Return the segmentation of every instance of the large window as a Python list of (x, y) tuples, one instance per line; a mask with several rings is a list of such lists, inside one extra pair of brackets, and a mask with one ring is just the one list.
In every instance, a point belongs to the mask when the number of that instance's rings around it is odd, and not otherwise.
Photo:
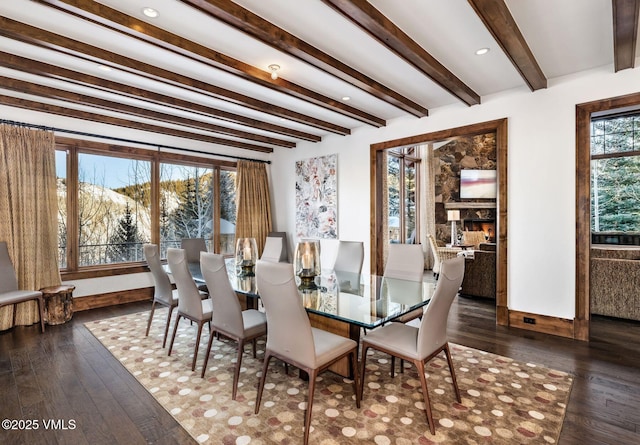
[(209, 251), (230, 254), (235, 240), (235, 163), (167, 154), (145, 150), (88, 143), (86, 147), (59, 143), (56, 157), (59, 209), (59, 265), (67, 272), (92, 270), (120, 264), (125, 268), (144, 261), (141, 244), (150, 242), (160, 244), (163, 257), (167, 247), (179, 247), (181, 238), (206, 238)]
[(605, 232), (640, 233), (640, 115), (626, 115), (591, 120), (591, 229), (594, 234)]
[(78, 153), (78, 178), (79, 190), (77, 203), (78, 227), (79, 267), (86, 266), (143, 261), (142, 244), (151, 241), (151, 201), (150, 197), (151, 177), (151, 162), (147, 161), (84, 153)]
[(388, 154), (387, 170), (388, 196), (389, 202), (388, 206), (389, 238), (390, 243), (415, 243), (418, 225), (417, 190), (417, 180), (419, 160), (416, 151), (416, 147), (390, 150)]

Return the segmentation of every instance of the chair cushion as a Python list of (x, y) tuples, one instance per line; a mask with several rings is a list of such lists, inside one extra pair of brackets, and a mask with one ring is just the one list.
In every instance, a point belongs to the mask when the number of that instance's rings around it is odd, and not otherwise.
[(357, 347), (357, 343), (353, 340), (316, 328), (312, 328), (313, 337), (315, 348), (316, 363), (312, 364), (302, 363), (311, 368), (318, 368), (338, 357)]
[(245, 338), (259, 336), (266, 333), (267, 326), (266, 321), (266, 315), (258, 310), (252, 309), (242, 311), (243, 324), (244, 328), (244, 334)]
[(0, 305), (8, 305), (22, 302), (35, 299), (42, 296), (42, 293), (38, 291), (22, 290), (14, 290), (16, 291), (11, 291), (0, 294)]
[(417, 353), (417, 348), (418, 328), (401, 323), (392, 322), (380, 328), (369, 331), (363, 340), (363, 344), (366, 344), (377, 349), (380, 348), (384, 350), (391, 350), (410, 358), (418, 358)]

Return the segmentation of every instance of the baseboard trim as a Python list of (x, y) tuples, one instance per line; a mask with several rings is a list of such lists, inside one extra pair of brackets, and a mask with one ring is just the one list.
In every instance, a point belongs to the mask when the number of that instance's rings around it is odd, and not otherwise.
[[(574, 338), (574, 320), (556, 317), (510, 310), (509, 311), (509, 326), (512, 327), (523, 329), (554, 335), (570, 338)], [(525, 322), (526, 319), (532, 322)]]
[(76, 312), (98, 308), (146, 300), (151, 301), (153, 297), (154, 287), (146, 287), (148, 288), (143, 288), (119, 291), (115, 292), (73, 298), (73, 310)]

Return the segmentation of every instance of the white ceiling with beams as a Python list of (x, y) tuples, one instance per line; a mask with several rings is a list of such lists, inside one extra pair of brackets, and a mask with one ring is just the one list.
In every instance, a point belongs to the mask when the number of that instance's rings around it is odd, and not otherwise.
[[(406, 116), (417, 119), (429, 119), (427, 110), (449, 105), (478, 106), (484, 96), (522, 87), (533, 91), (545, 87), (549, 80), (601, 66), (613, 70), (634, 69), (637, 56), (638, 0), (367, 0), (100, 0), (16, 0), (0, 2), (0, 104), (131, 128), (210, 142), (212, 152), (220, 145), (263, 152), (292, 149), (303, 139), (317, 142), (330, 133), (345, 135), (359, 126), (383, 126), (391, 119)], [(426, 59), (435, 73), (421, 70), (415, 58)], [(158, 12), (154, 19), (142, 13), (147, 6)], [(275, 64), (280, 66), (275, 81), (268, 66)], [(480, 48), (489, 49), (485, 55), (475, 55)]]

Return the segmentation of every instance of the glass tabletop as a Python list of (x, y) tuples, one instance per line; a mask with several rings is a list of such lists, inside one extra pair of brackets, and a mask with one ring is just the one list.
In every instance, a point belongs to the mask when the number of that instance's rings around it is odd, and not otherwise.
[[(357, 274), (332, 270), (323, 270), (320, 277), (314, 279), (315, 289), (301, 289), (299, 278), (296, 278), (303, 303), (308, 312), (331, 318), (362, 327), (372, 329), (429, 303), (436, 286), (432, 283), (410, 281), (373, 275)], [(236, 269), (234, 261), (231, 259), (227, 261), (227, 271), (232, 288), (238, 293), (248, 297), (259, 298), (259, 293), (256, 284), (255, 276), (244, 276)], [(195, 281), (204, 282), (198, 263), (190, 263), (189, 268)]]

